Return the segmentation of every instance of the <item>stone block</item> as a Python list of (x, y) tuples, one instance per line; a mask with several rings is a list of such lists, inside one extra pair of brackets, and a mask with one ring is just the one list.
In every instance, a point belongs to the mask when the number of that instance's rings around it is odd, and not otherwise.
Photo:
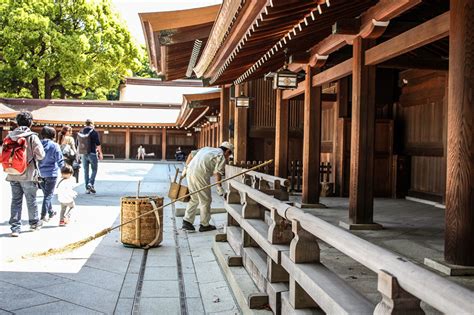
[[(49, 303), (21, 309), (14, 312), (15, 314), (28, 315), (26, 314), (34, 315), (41, 314), (56, 315), (71, 314), (98, 315), (102, 313), (84, 307), (63, 301), (56, 301), (58, 302)], [(124, 314), (126, 313), (115, 312), (115, 314)], [(4, 314), (1, 312), (0, 310), (0, 314)], [(3, 313), (7, 315), (7, 312)]]
[(178, 281), (143, 281), (141, 296), (142, 298), (149, 297), (175, 297), (179, 298), (180, 295), (179, 290), (179, 285)]
[(154, 281), (159, 280), (157, 281), (168, 280), (178, 280), (177, 267), (147, 267), (145, 270), (144, 276), (144, 280), (147, 281)]

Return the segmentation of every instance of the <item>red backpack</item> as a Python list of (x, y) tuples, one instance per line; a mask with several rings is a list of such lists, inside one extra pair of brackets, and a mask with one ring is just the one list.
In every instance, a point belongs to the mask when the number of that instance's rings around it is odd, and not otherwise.
[(22, 175), (26, 170), (28, 165), (27, 156), (27, 139), (23, 137), (19, 137), (16, 141), (7, 136), (4, 140), (2, 147), (1, 159), (4, 172), (11, 175)]

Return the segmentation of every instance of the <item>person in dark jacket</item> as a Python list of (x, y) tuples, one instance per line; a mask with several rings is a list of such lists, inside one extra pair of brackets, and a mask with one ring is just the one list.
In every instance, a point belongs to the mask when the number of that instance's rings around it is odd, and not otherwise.
[[(102, 149), (98, 133), (94, 129), (94, 123), (91, 119), (87, 119), (85, 123), (85, 127), (80, 131), (80, 134), (87, 135), (90, 139), (90, 146), (86, 152), (81, 153), (79, 145), (79, 152), (82, 154), (82, 160), (84, 172), (84, 182), (86, 190), (86, 194), (95, 194), (96, 192), (94, 185), (98, 169), (98, 161), (103, 160), (103, 156)], [(91, 174), (89, 177), (89, 167), (91, 170)]]
[(41, 186), (44, 196), (42, 205), (41, 218), (42, 221), (47, 222), (57, 214), (52, 208), (52, 199), (59, 171), (64, 165), (64, 159), (59, 145), (54, 141), (56, 137), (56, 132), (54, 128), (46, 126), (41, 130), (42, 143), (45, 153), (45, 157), (39, 164), (40, 173), (43, 179)]

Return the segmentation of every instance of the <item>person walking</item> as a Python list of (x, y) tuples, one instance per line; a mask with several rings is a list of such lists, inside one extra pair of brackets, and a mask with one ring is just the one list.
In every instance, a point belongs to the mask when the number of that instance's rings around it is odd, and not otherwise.
[(76, 183), (80, 182), (79, 181), (80, 159), (74, 139), (72, 136), (73, 131), (71, 125), (63, 125), (61, 131), (59, 132), (57, 142), (60, 146), (64, 158), (64, 162), (71, 166), (73, 170), (73, 175), (76, 179)]
[(72, 166), (74, 161), (77, 157), (77, 151), (74, 139), (72, 136), (72, 127), (68, 125), (64, 125), (58, 135), (57, 142), (59, 145), (64, 158), (64, 162)]
[[(233, 151), (233, 145), (227, 141), (222, 143), (219, 148), (207, 147), (201, 148), (191, 159), (186, 168), (186, 173), (189, 191), (191, 193), (199, 190), (210, 184), (210, 178), (215, 175), (216, 181), (220, 181), (225, 172), (225, 165)], [(212, 200), (211, 193), (211, 188), (207, 188), (195, 194), (191, 194), (190, 200), (187, 206), (183, 220), (182, 229), (190, 231), (195, 231), (194, 222), (198, 206), (200, 209), (200, 224), (199, 231), (202, 232), (215, 230), (216, 226), (209, 224), (211, 216), (210, 213), (210, 208)], [(224, 190), (222, 185), (217, 185), (217, 191), (220, 196), (224, 195)]]
[(61, 168), (61, 179), (57, 185), (56, 190), (61, 207), (59, 226), (65, 226), (69, 223), (70, 219), (70, 215), (72, 210), (75, 206), (74, 200), (78, 194), (74, 190), (74, 181), (72, 177), (73, 169), (70, 165), (66, 164)]
[(58, 213), (52, 209), (52, 199), (59, 171), (64, 165), (63, 155), (59, 146), (55, 141), (56, 135), (55, 129), (49, 126), (44, 126), (41, 132), (42, 142), (45, 153), (44, 159), (40, 161), (39, 166), (40, 173), (42, 177), (42, 182), (40, 186), (44, 194), (41, 213), (41, 220), (46, 223)]
[[(95, 195), (96, 191), (94, 186), (98, 168), (98, 160), (103, 160), (103, 155), (101, 145), (99, 138), (99, 134), (94, 130), (94, 125), (93, 120), (87, 119), (85, 123), (85, 127), (80, 131), (77, 137), (77, 144), (78, 152), (81, 156), (83, 165), (86, 193), (88, 194), (93, 193)], [(89, 175), (90, 168), (92, 172), (90, 176)]]
[(46, 157), (43, 147), (37, 134), (30, 130), (33, 123), (33, 117), (31, 113), (27, 111), (22, 111), (16, 117), (16, 123), (18, 127), (8, 134), (3, 144), (2, 155), (2, 163), (4, 155), (10, 150), (5, 146), (9, 143), (22, 146), (22, 150), (26, 150), (25, 157), (26, 169), (15, 174), (14, 171), (4, 170), (8, 174), (6, 180), (10, 182), (12, 192), (10, 224), (11, 228), (11, 237), (19, 237), (21, 230), (21, 217), (23, 198), (24, 195), (27, 205), (30, 229), (32, 231), (38, 230), (42, 227), (42, 223), (38, 216), (38, 209), (36, 200), (36, 196), (38, 188), (39, 171), (36, 163)]

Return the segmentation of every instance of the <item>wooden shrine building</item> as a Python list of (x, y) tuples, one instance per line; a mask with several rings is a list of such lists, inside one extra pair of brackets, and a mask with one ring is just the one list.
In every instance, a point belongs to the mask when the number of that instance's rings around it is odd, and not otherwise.
[[(169, 79), (196, 77), (221, 90), (204, 96), (186, 97), (178, 121), (179, 128), (189, 128), (197, 133), (198, 147), (214, 145), (229, 138), (235, 144), (234, 161), (238, 163), (274, 159), (273, 177), (254, 178), (254, 187), (258, 181), (289, 180), (296, 164), (301, 166), (301, 199), (291, 205), (279, 203), (243, 184), (230, 182), (226, 208), (229, 212), (228, 232), (219, 239), (230, 241), (234, 229), (242, 241), (233, 250), (236, 263), (244, 265), (258, 285), (254, 252), (267, 259), (266, 282), (260, 289), (269, 300), (278, 296), (279, 302), (269, 302), (274, 313), (319, 306), (327, 312), (331, 305), (342, 305), (327, 297), (327, 290), (319, 286), (309, 274), (323, 276), (315, 269), (304, 269), (300, 263), (313, 263), (319, 260), (319, 250), (316, 238), (340, 249), (345, 247), (334, 238), (345, 238), (340, 230), (327, 229), (317, 218), (304, 215), (301, 208), (320, 208), (321, 172), (327, 172), (324, 182), (330, 182), (328, 195), (349, 198), (347, 218), (339, 224), (349, 230), (380, 229), (384, 227), (374, 222), (374, 197), (405, 197), (428, 201), (445, 210), (444, 261), (438, 263), (453, 271), (455, 264), (473, 271), (474, 263), (474, 71), (473, 65), (474, 1), (370, 0), (224, 0), (215, 15), (209, 34), (204, 37), (195, 36), (203, 45), (189, 45), (178, 54), (175, 67), (171, 48), (156, 39), (165, 34), (160, 30), (174, 28), (174, 22), (156, 27), (141, 14), (151, 61), (159, 72)], [(420, 294), (413, 279), (424, 282), (424, 271), (400, 267), (396, 261), (383, 275), (368, 258), (366, 266), (379, 273), (379, 291), (397, 306), (394, 291), (384, 291), (388, 283), (444, 312), (453, 312), (454, 307), (430, 287), (425, 295)], [(457, 288), (452, 291), (439, 282), (448, 297), (461, 296), (459, 313), (473, 306), (472, 291)], [(285, 309), (282, 300), (272, 283), (284, 283), (290, 301)], [(176, 28), (180, 38), (190, 38), (199, 33), (196, 29)], [(203, 25), (195, 14), (185, 20), (192, 25)], [(412, 279), (405, 278), (407, 270), (418, 275)], [(333, 236), (324, 234), (322, 230), (335, 232)], [(204, 105), (199, 102), (206, 98), (211, 103)], [(184, 73), (185, 64), (193, 71)], [(280, 239), (273, 239), (278, 228)], [(436, 286), (436, 280), (425, 285)]]
[[(173, 160), (178, 146), (186, 153), (196, 148), (200, 139), (194, 129), (188, 128), (200, 120), (207, 120), (205, 114), (216, 114), (216, 110), (209, 112), (209, 108), (219, 108), (220, 89), (203, 87), (202, 82), (194, 80), (185, 80), (169, 82), (153, 79), (128, 78), (121, 88), (119, 101), (102, 101), (68, 100), (0, 99), (0, 126), (2, 126), (2, 140), (14, 125), (14, 119), (19, 110), (28, 110), (32, 112), (35, 122), (33, 130), (39, 132), (43, 126), (47, 125), (55, 127), (58, 133), (63, 125), (71, 125), (75, 133), (81, 130), (86, 119), (91, 119), (95, 122), (96, 130), (99, 132), (105, 158), (122, 159), (135, 159), (138, 147), (142, 145), (147, 153), (146, 160)], [(148, 101), (143, 101), (144, 94)]]

